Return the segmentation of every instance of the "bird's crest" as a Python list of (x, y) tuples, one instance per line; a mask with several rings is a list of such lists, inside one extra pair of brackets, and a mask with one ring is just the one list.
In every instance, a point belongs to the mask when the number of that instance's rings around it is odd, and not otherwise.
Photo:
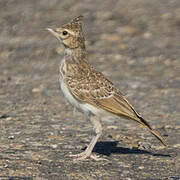
[(63, 28), (73, 31), (73, 32), (81, 34), (82, 32), (82, 22), (83, 16), (81, 15), (77, 17), (76, 17), (70, 21), (70, 22), (63, 25), (62, 28)]

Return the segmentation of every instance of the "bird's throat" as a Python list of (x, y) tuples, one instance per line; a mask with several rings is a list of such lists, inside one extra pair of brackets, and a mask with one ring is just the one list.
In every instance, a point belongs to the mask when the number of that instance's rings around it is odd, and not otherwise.
[(79, 48), (72, 48), (74, 49), (69, 48), (65, 48), (65, 54), (64, 52), (65, 57), (65, 61), (68, 63), (80, 63), (82, 61), (86, 60), (86, 53), (87, 55), (85, 48), (77, 47)]

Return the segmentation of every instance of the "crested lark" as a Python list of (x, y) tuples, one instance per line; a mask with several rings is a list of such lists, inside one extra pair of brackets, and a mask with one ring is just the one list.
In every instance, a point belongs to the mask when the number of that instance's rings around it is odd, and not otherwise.
[(137, 112), (131, 104), (127, 100), (118, 89), (114, 86), (112, 82), (107, 79), (102, 73), (97, 71), (93, 66), (88, 63), (87, 58), (87, 54), (85, 46), (85, 41), (84, 36), (82, 30), (82, 16), (79, 16), (70, 21), (69, 23), (65, 24), (59, 28), (54, 29), (46, 28), (65, 46), (64, 57), (61, 61), (59, 76), (60, 86), (63, 93), (66, 99), (76, 108), (83, 112), (91, 121), (94, 127), (96, 134), (93, 138), (88, 146), (84, 152), (74, 155), (70, 155), (76, 157), (76, 160), (83, 160), (89, 157), (95, 160), (99, 160), (101, 159), (91, 153), (98, 139), (102, 133), (102, 127), (99, 120), (104, 118), (108, 116), (113, 117), (121, 117), (133, 120), (139, 123), (148, 129), (162, 144), (166, 146), (166, 144), (161, 136), (154, 130), (151, 127)]

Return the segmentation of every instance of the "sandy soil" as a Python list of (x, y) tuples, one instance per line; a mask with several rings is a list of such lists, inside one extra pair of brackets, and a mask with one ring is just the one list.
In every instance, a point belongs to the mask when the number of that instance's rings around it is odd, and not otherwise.
[[(153, 0), (149, 1), (139, 0), (117, 1), (113, 0), (109, 1), (87, 0), (83, 1), (39, 0), (24, 1), (20, 0), (0, 0), (0, 7), (0, 139), (0, 180), (9, 179), (13, 180), (50, 179), (54, 180), (59, 179), (116, 179), (138, 180), (143, 179), (152, 180), (161, 179), (176, 180), (180, 179), (180, 67), (180, 0)], [(169, 148), (163, 148), (155, 138), (137, 124), (126, 120), (110, 122), (103, 122), (104, 130), (103, 135), (94, 150), (99, 155), (109, 160), (104, 162), (96, 162), (92, 160), (76, 163), (68, 157), (68, 153), (77, 153), (85, 149), (92, 136), (92, 128), (81, 113), (77, 112), (73, 115), (73, 109), (64, 99), (59, 89), (58, 78), (58, 66), (63, 54), (63, 47), (58, 44), (57, 40), (48, 33), (45, 28), (59, 26), (80, 14), (84, 15), (84, 28), (87, 48), (89, 53), (89, 61), (113, 81), (121, 90), (138, 110), (158, 132), (168, 140)]]

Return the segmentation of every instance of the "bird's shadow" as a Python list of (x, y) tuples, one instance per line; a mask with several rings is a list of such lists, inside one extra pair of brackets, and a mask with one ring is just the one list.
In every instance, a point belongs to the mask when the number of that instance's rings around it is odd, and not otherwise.
[[(93, 152), (97, 152), (96, 153), (104, 155), (109, 156), (112, 154), (146, 154), (154, 156), (165, 157), (172, 157), (168, 154), (154, 153), (147, 150), (143, 150), (135, 148), (130, 148), (118, 147), (117, 144), (118, 146), (118, 141), (100, 141), (102, 142), (97, 142), (96, 146), (94, 147)], [(87, 148), (82, 148), (85, 149)]]

